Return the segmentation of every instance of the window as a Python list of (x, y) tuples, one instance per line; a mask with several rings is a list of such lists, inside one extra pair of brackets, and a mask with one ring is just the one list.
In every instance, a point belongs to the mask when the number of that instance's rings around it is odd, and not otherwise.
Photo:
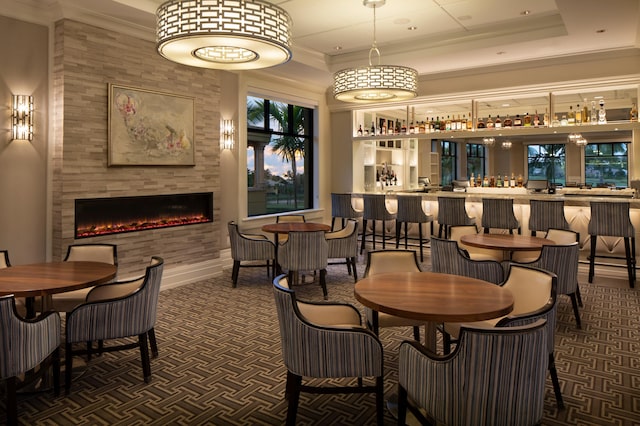
[(469, 143), (466, 144), (467, 166), (467, 176), (469, 179), (472, 175), (475, 177), (479, 176), (483, 176), (486, 174), (485, 163), (485, 155), (486, 153), (484, 144), (477, 144)]
[(253, 216), (292, 211), (311, 208), (313, 201), (313, 152), (312, 145), (314, 132), (313, 123), (314, 109), (250, 96), (247, 99), (247, 114), (248, 130), (247, 135), (248, 215)]
[(628, 187), (628, 143), (590, 143), (585, 146), (585, 183), (595, 186), (605, 186)]
[(457, 143), (448, 141), (440, 141), (442, 155), (441, 156), (441, 185), (450, 185), (457, 177)]
[(551, 183), (565, 185), (566, 181), (566, 157), (564, 144), (543, 144), (541, 145), (528, 145), (527, 150), (528, 179), (533, 180), (547, 180)]

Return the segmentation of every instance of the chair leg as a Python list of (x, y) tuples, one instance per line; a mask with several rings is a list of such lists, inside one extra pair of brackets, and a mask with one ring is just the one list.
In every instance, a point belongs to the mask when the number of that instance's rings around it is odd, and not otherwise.
[(61, 369), (60, 364), (60, 349), (59, 347), (55, 349), (52, 355), (52, 361), (53, 379), (54, 395), (59, 397), (60, 391), (60, 373)]
[(452, 342), (451, 337), (449, 333), (443, 331), (443, 353), (446, 355), (450, 353), (451, 351), (451, 344)]
[(320, 269), (320, 284), (322, 288), (323, 292), (323, 296), (325, 300), (328, 300), (328, 294), (326, 284), (326, 276), (327, 272), (326, 269), (322, 269), (321, 271)]
[(288, 399), (289, 401), (287, 415), (286, 426), (295, 426), (298, 405), (300, 393), (300, 389), (302, 377), (288, 371), (287, 374), (287, 382), (286, 387), (289, 393)]
[(235, 259), (233, 263), (232, 276), (233, 287), (234, 289), (237, 285), (238, 276), (239, 272), (240, 265), (240, 261), (236, 260)]
[(482, 228), (484, 229), (484, 233), (487, 234), (488, 234), (490, 229), (485, 227), (486, 228)]
[[(376, 221), (375, 218), (372, 222), (372, 234), (373, 246), (373, 250), (376, 250)], [(383, 230), (384, 228), (384, 221), (383, 223)], [(384, 249), (384, 244), (383, 247)]]
[[(387, 248), (386, 247), (386, 225), (384, 219), (382, 222), (382, 239), (383, 249)], [(375, 250), (375, 245), (374, 248)]]
[(152, 327), (147, 333), (151, 349), (151, 353), (153, 358), (156, 358), (158, 355), (158, 349), (156, 337), (154, 328)]
[(418, 223), (419, 232), (419, 236), (420, 254), (420, 258), (421, 262), (424, 262), (423, 247), (423, 237), (422, 224), (420, 223)]
[(405, 242), (404, 247), (405, 245), (405, 250), (408, 249), (408, 222), (405, 222), (404, 225)]
[(627, 268), (629, 283), (630, 288), (635, 288), (635, 276), (634, 272), (635, 266), (631, 256), (630, 238), (625, 237), (624, 240), (625, 248), (625, 252)]
[(576, 293), (573, 293), (569, 295), (571, 299), (574, 315), (576, 320), (577, 328), (581, 330), (581, 323), (579, 311), (578, 306), (578, 302), (577, 298)]
[(145, 383), (151, 383), (151, 370), (148, 345), (147, 334), (146, 332), (138, 335), (139, 342), (139, 346), (140, 350), (143, 373)]
[(7, 379), (6, 382), (6, 393), (7, 391), (6, 399), (7, 425), (17, 425), (17, 379), (15, 376)]
[(87, 360), (89, 361), (91, 360), (93, 349), (91, 340), (86, 342), (87, 352)]
[(591, 283), (593, 282), (594, 273), (595, 259), (596, 246), (597, 236), (593, 235), (590, 238), (590, 250), (589, 263), (590, 261), (589, 267), (588, 282)]
[(564, 408), (564, 405), (556, 369), (555, 364), (554, 354), (552, 352), (549, 356), (549, 367), (548, 367), (551, 377), (555, 395), (558, 407), (560, 409)]
[(336, 217), (334, 217), (336, 216), (332, 217), (331, 227), (331, 231), (335, 230), (334, 229), (334, 228)]
[(579, 285), (576, 288), (576, 294), (579, 306), (582, 308), (584, 307), (580, 292)]
[(363, 228), (362, 232), (361, 245), (360, 254), (362, 254), (364, 250), (365, 246), (366, 234), (367, 220), (365, 219), (363, 219)]
[(408, 399), (407, 391), (398, 383), (398, 389), (397, 424), (399, 426), (405, 426), (406, 422), (406, 413), (407, 409)]
[(420, 342), (420, 327), (418, 326), (413, 326), (413, 330), (414, 340), (417, 340), (415, 341)]
[(351, 260), (354, 282), (357, 282), (358, 279), (357, 274), (356, 257), (352, 257)]
[(68, 395), (70, 394), (72, 375), (72, 369), (73, 365), (72, 361), (73, 357), (72, 344), (67, 342), (65, 345), (65, 394)]
[(384, 380), (383, 376), (378, 376), (380, 377), (376, 377), (376, 410), (377, 426), (384, 426)]
[(398, 221), (396, 221), (396, 249), (398, 249), (399, 248), (400, 234), (402, 223)]

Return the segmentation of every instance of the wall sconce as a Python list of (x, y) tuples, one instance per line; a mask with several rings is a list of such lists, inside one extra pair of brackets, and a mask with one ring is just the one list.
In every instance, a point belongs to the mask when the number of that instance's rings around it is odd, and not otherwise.
[(33, 137), (33, 96), (23, 95), (12, 95), (12, 140), (25, 140), (32, 141)]
[(233, 149), (234, 145), (234, 125), (233, 120), (222, 120), (221, 124), (220, 147), (221, 150), (228, 149)]

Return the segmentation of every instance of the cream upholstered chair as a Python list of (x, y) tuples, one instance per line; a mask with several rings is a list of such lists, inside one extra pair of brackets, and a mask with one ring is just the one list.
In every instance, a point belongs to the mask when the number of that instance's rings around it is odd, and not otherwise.
[[(60, 361), (59, 350), (61, 338), (61, 320), (59, 314), (54, 312), (47, 312), (33, 320), (23, 320), (16, 310), (15, 300), (12, 295), (0, 297), (0, 379), (6, 383), (6, 402), (7, 424), (17, 424), (17, 404), (16, 391), (23, 386), (30, 383), (48, 373), (51, 365), (53, 366), (53, 384), (56, 397), (59, 393), (60, 383)], [(19, 381), (18, 377), (24, 373), (29, 373), (24, 376), (26, 381)], [(39, 366), (39, 371), (33, 370)]]
[(482, 201), (483, 206), (482, 223), (482, 227), (485, 233), (489, 233), (491, 229), (507, 229), (511, 235), (513, 233), (513, 229), (517, 229), (519, 235), (521, 232), (521, 227), (514, 213), (513, 206), (513, 198), (483, 198)]
[[(366, 268), (364, 275), (366, 277), (383, 273), (398, 272), (422, 272), (418, 263), (416, 252), (411, 250), (381, 250), (368, 252)], [(379, 335), (379, 328), (388, 327), (392, 327), (409, 326), (413, 327), (413, 333), (416, 341), (420, 341), (420, 334), (419, 327), (426, 324), (425, 322), (374, 311), (365, 306), (366, 321), (367, 325), (376, 335)]]
[(332, 211), (332, 217), (331, 230), (335, 230), (335, 219), (340, 218), (342, 223), (341, 227), (344, 228), (346, 224), (346, 219), (357, 219), (363, 217), (363, 212), (354, 208), (352, 202), (352, 197), (350, 193), (331, 193)]
[[(568, 229), (563, 229), (549, 228), (545, 234), (544, 238), (551, 240), (554, 244), (561, 245), (566, 245), (575, 242), (579, 242), (579, 233)], [(511, 260), (520, 263), (526, 263), (535, 261), (540, 255), (540, 250), (532, 250), (530, 251), (516, 251), (512, 253)]]
[[(232, 277), (233, 287), (237, 286), (240, 267), (262, 267), (266, 266), (268, 275), (271, 268), (272, 276), (275, 276), (275, 245), (266, 236), (259, 234), (249, 234), (240, 232), (238, 226), (234, 221), (228, 222), (228, 231), (231, 249), (231, 254), (233, 261)], [(262, 261), (266, 263), (256, 264), (255, 261)], [(248, 264), (241, 262), (252, 262)]]
[(373, 250), (376, 250), (376, 221), (380, 221), (382, 228), (382, 240), (383, 250), (386, 246), (386, 221), (396, 220), (396, 214), (389, 211), (386, 205), (386, 198), (384, 194), (364, 194), (363, 197), (364, 204), (363, 219), (363, 224), (360, 254), (363, 253), (365, 246), (367, 231), (367, 225), (368, 221), (371, 221), (372, 229), (372, 240)]
[[(35, 302), (34, 298), (25, 298), (21, 297), (19, 298), (15, 298), (16, 308), (19, 314), (20, 315), (27, 318), (33, 318), (35, 315)], [(9, 258), (8, 250), (0, 250), (0, 269), (10, 267), (11, 265)]]
[(476, 260), (466, 257), (464, 253), (458, 246), (457, 242), (453, 240), (446, 240), (433, 237), (431, 243), (431, 251), (432, 271), (434, 272), (458, 275), (479, 279), (497, 284), (502, 282), (504, 278), (503, 268), (500, 262), (493, 260)]
[[(276, 217), (276, 223), (286, 223), (290, 222), (297, 223), (302, 223), (306, 222), (306, 217), (302, 214), (283, 214), (285, 215), (280, 215)], [(277, 243), (281, 243), (285, 242), (288, 238), (288, 233), (278, 233), (277, 236)]]
[(353, 275), (355, 283), (357, 279), (358, 233), (358, 222), (354, 219), (347, 219), (346, 224), (342, 229), (336, 231), (324, 233), (328, 246), (328, 259), (345, 259), (345, 262), (334, 262), (328, 264), (339, 264), (346, 263), (349, 275)]
[(404, 229), (405, 249), (407, 249), (409, 236), (408, 235), (408, 223), (417, 223), (419, 234), (420, 260), (424, 263), (423, 246), (423, 224), (430, 223), (431, 228), (430, 235), (433, 235), (433, 216), (425, 213), (422, 207), (422, 196), (398, 195), (397, 200), (396, 227), (396, 248), (399, 248), (401, 226), (404, 224)]
[(411, 406), (412, 412), (426, 424), (496, 426), (529, 425), (539, 424), (544, 416), (545, 370), (547, 365), (546, 342), (550, 325), (542, 318), (530, 324), (507, 328), (497, 328), (465, 324), (461, 330), (460, 342), (453, 353), (444, 357), (436, 355), (415, 342), (404, 341), (399, 348), (398, 425), (404, 425), (409, 397), (419, 408), (425, 409), (428, 419), (423, 417), (422, 412)]
[[(468, 324), (491, 327), (516, 326), (526, 324), (544, 318), (548, 324), (547, 342), (546, 347), (548, 355), (548, 366), (558, 406), (563, 408), (563, 402), (555, 364), (554, 351), (554, 345), (556, 321), (556, 302), (557, 276), (552, 272), (536, 268), (510, 263), (508, 267), (508, 274), (506, 280), (501, 285), (512, 292), (514, 299), (514, 308), (508, 315), (488, 320), (463, 324)], [(443, 346), (445, 354), (450, 352), (451, 343), (458, 340), (462, 323), (445, 323), (443, 329)]]
[(326, 270), (328, 263), (328, 245), (324, 231), (295, 231), (289, 233), (289, 239), (278, 247), (278, 260), (282, 268), (288, 271), (289, 280), (293, 283), (298, 283), (297, 277), (301, 271), (320, 271), (319, 278), (325, 300), (328, 296), (326, 282)]
[(5, 268), (11, 266), (11, 264), (9, 258), (8, 251), (6, 250), (0, 250), (0, 268)]
[(144, 382), (149, 383), (151, 379), (151, 370), (148, 344), (148, 336), (153, 335), (152, 347), (155, 340), (154, 328), (157, 314), (157, 305), (164, 265), (163, 258), (153, 256), (140, 286), (131, 283), (126, 287), (117, 288), (118, 284), (105, 284), (98, 286), (88, 294), (86, 303), (80, 305), (67, 314), (65, 337), (65, 390), (68, 395), (71, 387), (72, 360), (74, 355), (89, 354), (92, 349), (74, 349), (73, 345), (82, 342), (105, 341), (137, 336), (139, 342), (110, 345), (100, 349), (107, 352), (139, 348), (143, 370)]
[(466, 251), (470, 259), (477, 260), (490, 260), (503, 261), (503, 252), (500, 250), (487, 249), (466, 245), (460, 241), (461, 237), (465, 235), (476, 234), (478, 233), (476, 225), (458, 225), (449, 227), (449, 239), (456, 241), (458, 243), (458, 247)]
[[(295, 292), (290, 289), (285, 274), (274, 278), (273, 289), (280, 330), (283, 360), (287, 371), (286, 395), (289, 401), (286, 424), (295, 425), (300, 392), (321, 393), (376, 393), (376, 417), (378, 426), (383, 424), (383, 350), (381, 342), (373, 333), (362, 326), (359, 311), (352, 305), (340, 303), (320, 302), (303, 302), (296, 299)], [(320, 385), (302, 385), (303, 378), (329, 379), (334, 378), (358, 378), (358, 386), (331, 387)], [(362, 380), (366, 377), (375, 377), (375, 385), (362, 386)]]
[(476, 223), (475, 218), (468, 216), (465, 207), (465, 198), (451, 197), (438, 197), (438, 211), (437, 220), (439, 224), (438, 238), (442, 238), (444, 229), (444, 238), (448, 238), (449, 232), (448, 234), (450, 226), (469, 225), (473, 225)]
[[(118, 266), (117, 250), (117, 246), (113, 244), (74, 244), (69, 246), (64, 261), (89, 261), (107, 263)], [(77, 306), (85, 302), (87, 294), (91, 289), (91, 287), (83, 289), (62, 293), (52, 295), (52, 305), (54, 310), (60, 312), (70, 312)]]
[(530, 208), (529, 227), (532, 236), (536, 236), (537, 231), (547, 232), (550, 228), (570, 230), (570, 227), (564, 213), (564, 200), (560, 199), (542, 200), (530, 199)]

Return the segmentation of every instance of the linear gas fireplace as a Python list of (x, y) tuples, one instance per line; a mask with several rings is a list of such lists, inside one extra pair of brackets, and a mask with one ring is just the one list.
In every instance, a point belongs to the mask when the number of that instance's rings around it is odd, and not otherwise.
[(213, 192), (207, 193), (197, 193), (162, 195), (83, 199), (75, 199), (75, 239), (130, 232), (213, 222)]

